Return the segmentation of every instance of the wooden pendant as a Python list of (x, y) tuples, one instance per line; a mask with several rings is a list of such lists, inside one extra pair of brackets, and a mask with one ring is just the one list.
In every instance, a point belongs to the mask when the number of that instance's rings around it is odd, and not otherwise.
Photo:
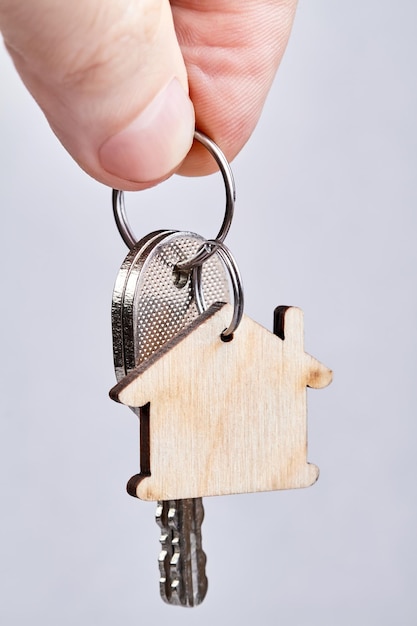
[(332, 381), (332, 371), (304, 351), (303, 312), (296, 307), (278, 307), (275, 311), (274, 334), (244, 315), (233, 340), (226, 342), (221, 339), (221, 332), (228, 326), (232, 313), (232, 306), (216, 303), (190, 325), (119, 382), (110, 392), (111, 398), (131, 407), (141, 407), (141, 472), (129, 480), (128, 493), (145, 500), (166, 500), (306, 487), (318, 480), (318, 467), (307, 462), (307, 422), (306, 387), (323, 388)]

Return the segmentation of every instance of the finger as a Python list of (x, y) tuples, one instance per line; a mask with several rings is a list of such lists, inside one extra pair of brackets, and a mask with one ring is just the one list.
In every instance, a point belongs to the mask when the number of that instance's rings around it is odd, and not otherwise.
[(12, 0), (0, 0), (0, 26), (7, 46), (23, 80), (43, 110), (52, 128), (62, 143), (84, 170), (103, 183), (117, 188), (134, 190), (148, 187), (165, 178), (181, 163), (191, 146), (194, 128), (194, 110), (188, 95), (187, 74), (174, 29), (169, 0), (114, 0), (108, 3), (101, 0), (35, 0), (19, 4)]
[[(225, 153), (228, 159), (232, 160), (248, 140), (258, 121), (266, 98), (287, 44), (296, 8), (296, 0), (172, 0), (172, 8), (178, 37), (186, 64), (190, 87), (190, 95), (195, 107), (197, 128), (212, 137)], [(180, 173), (188, 175), (200, 175), (216, 170), (214, 160), (196, 143), (181, 167)]]

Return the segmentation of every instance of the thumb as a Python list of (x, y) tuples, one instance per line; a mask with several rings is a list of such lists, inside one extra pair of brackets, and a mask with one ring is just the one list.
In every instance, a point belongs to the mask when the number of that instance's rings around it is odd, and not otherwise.
[(24, 82), (43, 110), (53, 130), (64, 146), (85, 171), (103, 183), (113, 187), (129, 190), (144, 189), (169, 176), (180, 164), (191, 147), (194, 128), (194, 111), (189, 97), (186, 70), (175, 33), (169, 0), (71, 0), (32, 0), (26, 3), (17, 3), (13, 0), (0, 0), (0, 27), (7, 47)]

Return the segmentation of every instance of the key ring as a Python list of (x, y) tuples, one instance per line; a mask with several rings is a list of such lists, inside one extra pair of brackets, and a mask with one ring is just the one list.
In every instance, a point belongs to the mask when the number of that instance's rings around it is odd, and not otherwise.
[[(223, 242), (230, 228), (233, 216), (235, 199), (236, 196), (234, 178), (229, 164), (224, 154), (214, 141), (199, 131), (196, 130), (193, 137), (206, 148), (217, 162), (225, 184), (226, 199), (225, 214), (220, 230), (215, 239), (220, 242)], [(137, 241), (128, 221), (125, 206), (123, 190), (112, 189), (112, 203), (114, 216), (118, 230), (123, 240), (129, 249), (133, 248)], [(192, 258), (177, 265), (181, 271), (186, 271), (208, 259), (214, 251), (203, 248)]]
[[(215, 253), (219, 255), (229, 273), (233, 290), (234, 302), (234, 307), (232, 320), (229, 326), (220, 334), (223, 341), (229, 341), (233, 339), (233, 335), (240, 323), (243, 315), (244, 303), (244, 296), (242, 280), (240, 274), (237, 264), (232, 254), (223, 242), (216, 240), (206, 240), (199, 249), (195, 258), (197, 258), (203, 249), (210, 256)], [(193, 290), (195, 301), (199, 314), (201, 314), (207, 309), (202, 288), (202, 263), (200, 263), (193, 268), (192, 277)]]

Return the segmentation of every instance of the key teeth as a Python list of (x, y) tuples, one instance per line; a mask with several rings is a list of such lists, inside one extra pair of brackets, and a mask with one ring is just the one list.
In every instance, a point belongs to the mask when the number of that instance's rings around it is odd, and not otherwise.
[(182, 509), (182, 505), (177, 501), (169, 501), (169, 508), (167, 520), (171, 533), (171, 538), (172, 556), (170, 561), (169, 574), (170, 579), (171, 603), (177, 605), (186, 606), (186, 601), (184, 595), (184, 591), (182, 583), (182, 571), (181, 544), (179, 531), (180, 529), (180, 509)]
[(162, 599), (167, 603), (171, 603), (170, 579), (169, 570), (172, 553), (172, 549), (170, 533), (169, 529), (167, 529), (167, 502), (158, 502), (156, 513), (156, 521), (161, 530), (160, 540), (161, 546), (161, 550), (158, 558), (158, 562), (160, 575), (160, 594)]
[(177, 509), (173, 501), (158, 502), (156, 513), (156, 521), (161, 530), (160, 541), (162, 549), (159, 555), (158, 562), (160, 574), (160, 594), (162, 599), (167, 603), (173, 605), (184, 605), (183, 595), (181, 589), (179, 562), (180, 561), (179, 538), (177, 530), (178, 526), (178, 518)]
[(202, 548), (201, 529), (201, 524), (204, 518), (204, 510), (201, 498), (175, 501), (165, 501), (157, 503), (156, 520), (161, 530), (160, 540), (162, 549), (159, 556), (160, 586), (161, 597), (166, 602), (172, 605), (188, 607), (196, 606), (203, 601), (207, 592), (208, 582), (205, 573), (206, 556)]

